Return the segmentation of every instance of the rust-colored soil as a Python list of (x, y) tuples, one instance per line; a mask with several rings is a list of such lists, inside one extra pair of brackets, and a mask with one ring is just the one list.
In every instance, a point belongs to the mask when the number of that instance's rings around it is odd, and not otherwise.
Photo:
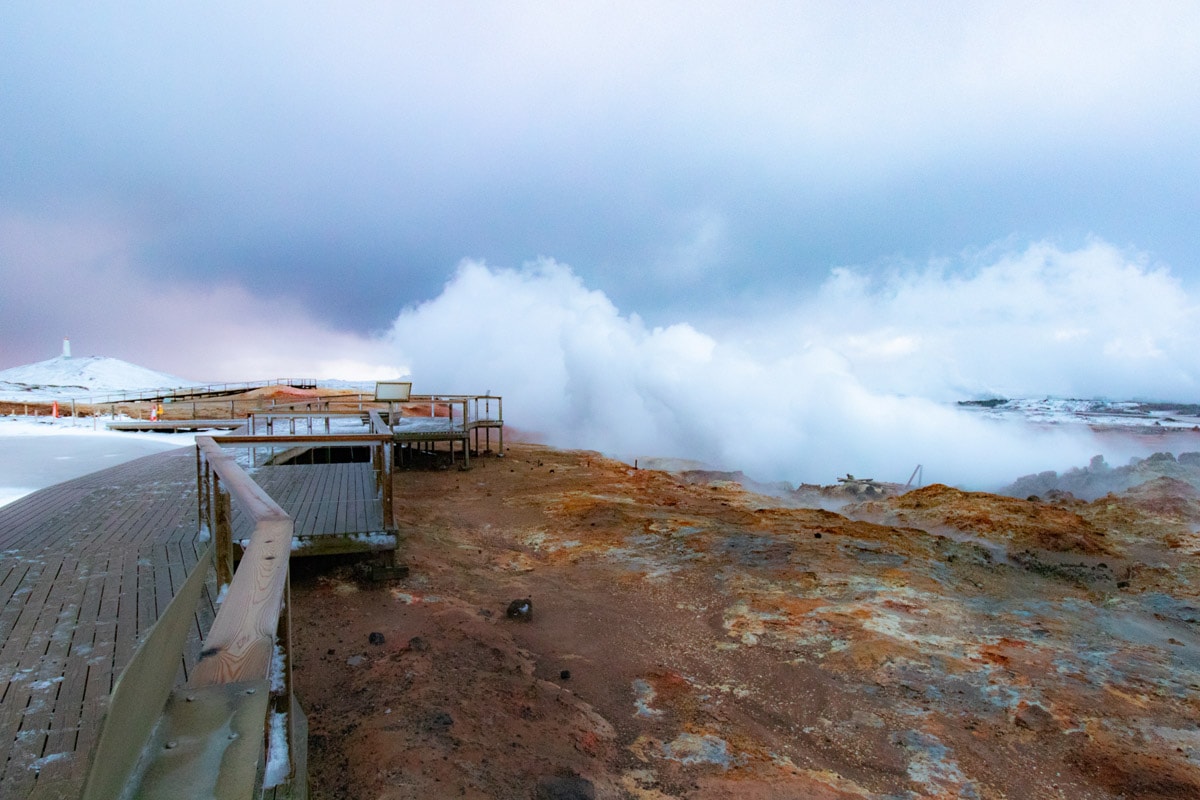
[[(775, 798), (1200, 798), (1200, 676), (1197, 553), (1190, 496), (1177, 503), (1169, 485), (1069, 507), (933, 488), (845, 509), (859, 520), (825, 511), (787, 508), (728, 482), (695, 483), (582, 453), (517, 443), (504, 458), (475, 458), (472, 471), (402, 472), (395, 479), (407, 578), (384, 587), (361, 583), (349, 566), (297, 565), (292, 585), (297, 690), (310, 715), (310, 786), (313, 798)], [(505, 616), (511, 600), (532, 600), (529, 621)]]

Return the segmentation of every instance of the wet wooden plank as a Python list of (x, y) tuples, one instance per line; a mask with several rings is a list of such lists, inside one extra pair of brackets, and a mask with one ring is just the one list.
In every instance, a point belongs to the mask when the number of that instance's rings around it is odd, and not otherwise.
[[(142, 459), (32, 494), (0, 510), (0, 701), (0, 764), (7, 777), (0, 795), (57, 797), (76, 795), (114, 683), (144, 637), (197, 562), (204, 545), (196, 541), (195, 456), (189, 449)], [(297, 520), (297, 531), (309, 534), (362, 532), (381, 529), (370, 463), (262, 468), (263, 487)], [(210, 577), (195, 611), (178, 674), (179, 681), (192, 678), (204, 634), (209, 633), (217, 611), (215, 582)], [(251, 516), (235, 508), (235, 523), (242, 519), (248, 535)]]
[(89, 637), (94, 628), (82, 614), (85, 604), (95, 602), (95, 581), (89, 580), (92, 565), (82, 562), (72, 571), (61, 572), (56, 582), (64, 587), (55, 597), (62, 602), (45, 651), (40, 657), (30, 702), (19, 734), (27, 752), (15, 775), (5, 777), (5, 789), (18, 794), (49, 779), (46, 770), (70, 759), (75, 750), (78, 730), (81, 722), (81, 697), (87, 667), (85, 659), (70, 656), (76, 635)]
[(7, 763), (0, 771), (0, 785), (17, 796), (25, 795), (36, 779), (35, 763), (42, 756), (55, 704), (63, 679), (66, 649), (69, 643), (71, 617), (78, 603), (77, 559), (68, 552), (56, 569), (43, 574), (35, 596), (39, 601), (38, 607), (26, 606), (27, 612), (6, 647), (10, 658), (14, 652), (11, 646), (15, 643), (20, 649), (6, 699), (14, 694), (15, 706), (22, 711), (13, 734), (18, 743), (10, 752)]
[(72, 633), (64, 679), (57, 701), (46, 748), (47, 754), (69, 753), (75, 750), (87, 687), (89, 664), (96, 642), (96, 632), (106, 585), (110, 580), (109, 568), (112, 561), (107, 557), (101, 557), (91, 564), (84, 579), (84, 589), (75, 626)]

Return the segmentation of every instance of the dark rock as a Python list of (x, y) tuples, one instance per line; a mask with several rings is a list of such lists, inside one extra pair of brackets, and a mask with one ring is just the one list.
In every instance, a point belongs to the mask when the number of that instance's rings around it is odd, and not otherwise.
[(369, 643), (373, 645), (381, 645), (385, 643), (385, 638), (383, 634), (379, 632), (371, 632), (369, 635)]
[(592, 782), (576, 774), (544, 776), (538, 780), (535, 795), (536, 800), (595, 800), (596, 794)]
[(1045, 708), (1038, 704), (1021, 703), (1016, 712), (1014, 720), (1016, 726), (1022, 728), (1036, 732), (1043, 732), (1057, 729), (1057, 725), (1053, 717)]
[(532, 603), (530, 598), (512, 600), (507, 608), (506, 613), (507, 617), (521, 621), (530, 621), (532, 614)]
[(408, 648), (413, 651), (418, 652), (423, 652), (428, 650), (429, 645), (421, 636), (413, 636), (408, 643)]
[(448, 712), (440, 711), (429, 716), (424, 727), (428, 732), (443, 732), (449, 729), (455, 723), (452, 717)]
[(565, 681), (570, 679), (571, 675), (570, 671), (565, 669), (560, 672), (560, 679)]

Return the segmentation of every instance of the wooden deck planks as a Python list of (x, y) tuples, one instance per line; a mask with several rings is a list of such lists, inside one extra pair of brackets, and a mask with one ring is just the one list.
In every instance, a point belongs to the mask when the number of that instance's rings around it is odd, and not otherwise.
[[(0, 510), (0, 732), (0, 798), (57, 797), (76, 796), (115, 681), (208, 545), (196, 538), (195, 461), (191, 448), (140, 459), (28, 495)], [(261, 467), (253, 477), (294, 518), (297, 537), (375, 532), (384, 528), (370, 463)], [(217, 610), (215, 580), (209, 579), (195, 613), (178, 676), (182, 681), (191, 670)], [(249, 534), (248, 520), (234, 507), (235, 536)]]
[[(0, 798), (77, 796), (87, 759), (115, 680), (183, 578), (197, 560), (193, 453), (186, 449), (140, 459), (38, 492), (0, 509), (0, 546), (4, 552), (0, 576), (0, 777)], [(209, 592), (208, 603), (197, 611), (197, 628), (212, 619), (212, 600)], [(191, 659), (198, 657), (200, 630), (194, 632)]]
[[(375, 487), (374, 473), (370, 462), (335, 464), (268, 466), (258, 468), (253, 474), (255, 481), (293, 518), (296, 536), (302, 539), (327, 535), (343, 535), (378, 532), (384, 528), (378, 493)], [(235, 507), (234, 512), (235, 538), (244, 538), (250, 529)]]

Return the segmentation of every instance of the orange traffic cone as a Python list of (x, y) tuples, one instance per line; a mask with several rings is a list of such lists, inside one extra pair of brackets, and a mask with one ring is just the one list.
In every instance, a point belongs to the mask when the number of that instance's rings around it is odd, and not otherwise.
[(59, 408), (56, 399), (52, 404), (52, 418), (59, 418)]

